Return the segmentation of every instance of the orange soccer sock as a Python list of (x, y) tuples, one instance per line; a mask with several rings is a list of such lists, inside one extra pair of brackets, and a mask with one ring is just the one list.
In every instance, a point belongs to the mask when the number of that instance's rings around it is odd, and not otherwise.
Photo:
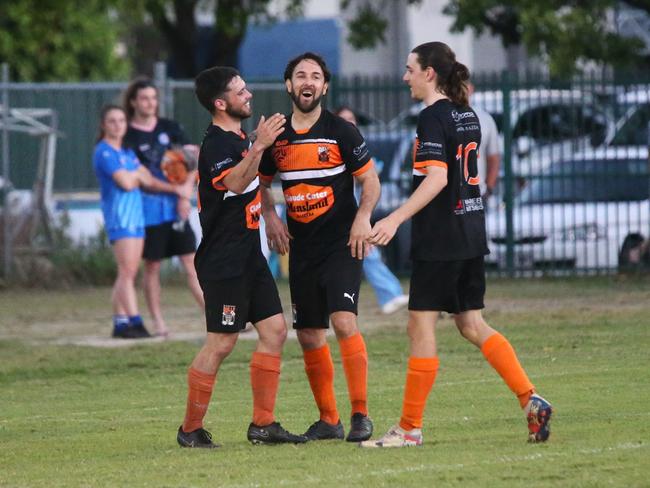
[(188, 371), (188, 393), (186, 411), (185, 417), (182, 428), (184, 432), (191, 432), (203, 426), (203, 419), (207, 411), (216, 377), (216, 374), (209, 374), (190, 367)]
[(507, 339), (499, 333), (495, 333), (486, 340), (481, 347), (481, 351), (489, 363), (498, 373), (503, 379), (507, 385), (517, 396), (522, 408), (526, 405), (531, 395), (534, 391), (534, 387), (520, 363), (513, 348)]
[(274, 421), (274, 409), (279, 383), (281, 360), (280, 355), (258, 352), (254, 352), (251, 359), (250, 366), (250, 374), (253, 399), (253, 424), (260, 426), (266, 426)]
[(346, 377), (352, 413), (360, 413), (364, 415), (368, 415), (367, 402), (367, 383), (368, 359), (365, 342), (361, 334), (358, 333), (350, 337), (338, 340), (341, 353), (344, 372)]
[(423, 415), (429, 393), (434, 384), (439, 364), (439, 358), (436, 356), (426, 358), (410, 357), (408, 362), (407, 375), (403, 401), (402, 414), (399, 425), (403, 429), (408, 431), (417, 428), (421, 428), (423, 423)]
[(309, 350), (303, 352), (305, 369), (312, 391), (315, 400), (320, 412), (320, 419), (331, 424), (336, 424), (339, 420), (339, 414), (337, 410), (334, 389), (334, 367), (329, 347), (326, 343), (325, 345), (317, 349)]

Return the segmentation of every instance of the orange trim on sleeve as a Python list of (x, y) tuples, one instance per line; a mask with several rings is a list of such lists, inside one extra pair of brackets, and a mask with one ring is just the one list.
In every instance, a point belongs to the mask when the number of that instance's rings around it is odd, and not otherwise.
[(271, 176), (262, 174), (258, 172), (258, 175), (260, 179), (261, 180), (265, 183), (271, 184), (274, 178), (274, 177), (272, 174)]
[(353, 176), (359, 176), (359, 175), (363, 174), (369, 170), (374, 166), (374, 160), (371, 158), (366, 164), (352, 173)]
[(228, 190), (226, 186), (220, 181), (222, 180), (229, 174), (232, 169), (233, 168), (229, 168), (225, 170), (221, 173), (221, 174), (213, 178), (211, 182), (213, 187), (214, 188), (219, 191), (226, 191)]
[(446, 162), (437, 160), (425, 160), (427, 161), (422, 161), (414, 162), (414, 169), (421, 169), (430, 166), (435, 166), (440, 167), (448, 170), (448, 166)]

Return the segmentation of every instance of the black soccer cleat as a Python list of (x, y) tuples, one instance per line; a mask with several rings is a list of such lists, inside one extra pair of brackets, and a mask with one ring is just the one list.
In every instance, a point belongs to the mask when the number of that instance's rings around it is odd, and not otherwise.
[(373, 430), (373, 424), (371, 419), (366, 415), (357, 412), (353, 414), (351, 418), (350, 429), (346, 438), (346, 442), (359, 442), (367, 440), (372, 436)]
[(336, 439), (344, 439), (344, 431), (343, 426), (339, 420), (337, 424), (331, 424), (319, 419), (309, 427), (307, 431), (303, 435), (310, 441)]
[(149, 338), (152, 336), (151, 335), (142, 323), (138, 324), (136, 324), (128, 326), (130, 327), (128, 328), (133, 329), (133, 333), (135, 338)]
[(250, 442), (254, 444), (270, 444), (291, 443), (295, 444), (307, 442), (307, 438), (302, 435), (296, 435), (291, 433), (286, 430), (277, 422), (274, 422), (265, 426), (259, 426), (252, 423), (249, 426), (247, 433), (247, 437)]
[(177, 442), (181, 447), (196, 448), (208, 448), (208, 449), (221, 447), (220, 444), (213, 443), (211, 434), (203, 428), (200, 428), (188, 433), (184, 432), (181, 425), (178, 430), (177, 437)]
[(113, 329), (112, 336), (113, 338), (130, 339), (137, 339), (147, 337), (147, 336), (142, 335), (142, 333), (134, 327), (130, 325), (119, 329)]

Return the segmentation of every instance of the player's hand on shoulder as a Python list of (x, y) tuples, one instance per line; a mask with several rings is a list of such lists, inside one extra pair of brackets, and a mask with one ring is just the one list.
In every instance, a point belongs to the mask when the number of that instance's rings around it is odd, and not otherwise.
[(267, 119), (263, 116), (261, 116), (259, 123), (255, 132), (255, 136), (256, 136), (254, 144), (259, 144), (264, 149), (269, 148), (284, 129), (284, 126), (286, 122), (286, 118), (283, 114), (277, 113)]

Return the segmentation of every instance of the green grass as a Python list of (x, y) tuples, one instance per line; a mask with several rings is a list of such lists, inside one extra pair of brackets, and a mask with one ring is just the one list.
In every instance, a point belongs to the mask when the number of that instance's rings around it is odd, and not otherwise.
[[(78, 333), (106, 333), (107, 288), (61, 292), (11, 291), (0, 294), (0, 486), (48, 487), (105, 486), (226, 486), (230, 487), (295, 486), (649, 486), (650, 426), (648, 292), (644, 281), (618, 282), (598, 280), (491, 282), (486, 318), (511, 340), (536, 387), (556, 406), (552, 439), (545, 445), (527, 445), (525, 422), (516, 400), (478, 351), (460, 337), (449, 318), (442, 321), (437, 334), (442, 365), (425, 414), (424, 447), (398, 450), (364, 450), (339, 441), (296, 446), (252, 446), (244, 439), (252, 408), (247, 365), (254, 343), (242, 340), (222, 367), (205, 425), (224, 447), (210, 452), (179, 449), (174, 434), (184, 415), (186, 369), (199, 344), (171, 342), (116, 349), (52, 345), (44, 324), (80, 323), (85, 313), (89, 325)], [(403, 333), (404, 312), (388, 318), (379, 315), (366, 290), (361, 314), (370, 355), (369, 402), (378, 435), (399, 418), (408, 344)], [(296, 341), (287, 342), (276, 415), (289, 430), (300, 432), (317, 418)], [(176, 327), (183, 321), (174, 308), (200, 319), (185, 289), (168, 290), (168, 311)], [(344, 424), (350, 412), (336, 344), (331, 344), (335, 356), (337, 397)], [(26, 332), (17, 339), (20, 326)]]

